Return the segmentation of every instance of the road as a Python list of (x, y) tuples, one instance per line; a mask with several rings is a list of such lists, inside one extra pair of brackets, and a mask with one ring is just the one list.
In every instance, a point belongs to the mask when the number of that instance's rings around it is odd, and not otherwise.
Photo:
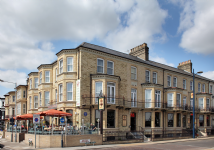
[[(104, 145), (90, 146), (84, 147), (86, 146), (81, 147), (53, 148), (46, 148), (48, 149), (43, 148), (45, 150), (57, 150), (61, 149), (66, 150), (75, 150), (79, 149), (83, 150), (87, 149), (96, 150), (113, 150), (111, 149), (118, 150), (214, 150), (214, 137), (209, 137), (211, 138), (197, 139), (187, 139), (179, 140), (163, 141), (159, 142), (141, 143), (124, 144), (108, 145)], [(2, 144), (6, 147), (0, 150), (6, 150), (11, 149), (9, 150), (26, 149), (34, 149), (34, 147), (30, 147), (27, 145), (23, 143), (12, 143), (9, 141), (4, 139), (0, 139), (0, 144)], [(40, 149), (41, 150), (42, 150), (42, 148)]]

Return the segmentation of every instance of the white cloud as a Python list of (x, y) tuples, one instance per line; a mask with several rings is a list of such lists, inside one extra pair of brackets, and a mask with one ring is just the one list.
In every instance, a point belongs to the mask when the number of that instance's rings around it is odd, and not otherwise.
[(16, 84), (12, 84), (14, 83), (17, 83), (17, 85), (26, 85), (27, 75), (26, 73), (14, 71), (15, 70), (8, 70), (4, 71), (0, 70), (0, 79), (5, 81), (12, 82), (14, 82), (12, 83), (2, 82), (0, 82), (0, 85), (5, 87), (8, 88), (14, 89), (15, 85)]
[(121, 25), (117, 28), (109, 33), (106, 39), (105, 38), (105, 43), (110, 47), (114, 49), (122, 51), (126, 51), (132, 48), (145, 42), (149, 44), (156, 41), (157, 42), (163, 41), (166, 39), (166, 35), (162, 28), (164, 21), (167, 16), (167, 11), (161, 9), (157, 1), (155, 0), (149, 0), (151, 1), (143, 0), (136, 0), (132, 7), (127, 13), (124, 17), (127, 19), (126, 24)]
[(165, 58), (160, 57), (156, 56), (154, 57), (150, 57), (150, 60), (163, 64), (173, 67), (174, 67), (174, 64), (172, 63), (168, 63)]
[(214, 44), (213, 40), (214, 38), (214, 30), (213, 26), (214, 22), (214, 1), (206, 0), (200, 1), (202, 0), (193, 0), (191, 1), (186, 1), (183, 12), (181, 14), (180, 21), (180, 25), (178, 30), (179, 32), (184, 31), (181, 41), (180, 46), (189, 52), (195, 53), (210, 54), (214, 54), (214, 48), (213, 50)]
[(208, 78), (214, 80), (214, 71), (207, 71), (209, 72), (205, 72), (201, 75)]

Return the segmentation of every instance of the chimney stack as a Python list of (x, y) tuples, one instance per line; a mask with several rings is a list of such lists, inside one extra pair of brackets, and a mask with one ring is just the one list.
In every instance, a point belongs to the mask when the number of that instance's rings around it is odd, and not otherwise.
[(180, 63), (179, 64), (177, 68), (188, 72), (191, 73), (192, 73), (192, 65), (191, 60), (187, 60), (189, 61), (185, 61)]
[(150, 60), (149, 59), (149, 48), (148, 48), (146, 43), (142, 43), (144, 44), (135, 47), (131, 49), (129, 55), (136, 56), (146, 61)]

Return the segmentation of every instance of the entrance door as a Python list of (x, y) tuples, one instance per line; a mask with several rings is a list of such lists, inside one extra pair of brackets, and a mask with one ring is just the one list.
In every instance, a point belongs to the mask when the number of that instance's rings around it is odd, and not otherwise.
[(190, 116), (190, 129), (194, 128), (193, 127), (193, 116)]
[(131, 131), (136, 131), (136, 113), (131, 113), (131, 120), (130, 118), (131, 122)]
[(108, 81), (107, 86), (107, 92), (108, 98), (107, 99), (107, 103), (114, 104), (115, 104), (115, 84), (113, 83), (109, 83)]

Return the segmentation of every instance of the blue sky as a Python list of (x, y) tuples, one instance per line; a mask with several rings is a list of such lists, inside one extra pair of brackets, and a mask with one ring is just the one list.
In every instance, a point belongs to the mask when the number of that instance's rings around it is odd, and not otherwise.
[[(37, 71), (37, 67), (41, 64), (50, 63), (56, 60), (56, 53), (62, 49), (70, 48), (74, 48), (83, 42), (87, 42), (120, 51), (126, 53), (132, 48), (145, 42), (147, 43), (150, 49), (150, 59), (162, 63), (175, 67), (181, 62), (188, 60), (192, 60), (195, 71), (204, 71), (203, 76), (210, 78), (214, 80), (214, 26), (214, 1), (206, 0), (148, 0), (108, 0), (104, 1), (96, 0), (66, 0), (62, 1), (54, 0), (44, 0), (46, 1), (33, 0), (29, 1), (23, 0), (18, 1), (14, 0), (9, 1), (3, 0), (0, 3), (0, 79), (13, 82), (20, 84), (26, 84), (27, 74), (33, 71)], [(9, 91), (13, 90), (14, 85), (7, 83), (0, 83), (0, 98)]]

